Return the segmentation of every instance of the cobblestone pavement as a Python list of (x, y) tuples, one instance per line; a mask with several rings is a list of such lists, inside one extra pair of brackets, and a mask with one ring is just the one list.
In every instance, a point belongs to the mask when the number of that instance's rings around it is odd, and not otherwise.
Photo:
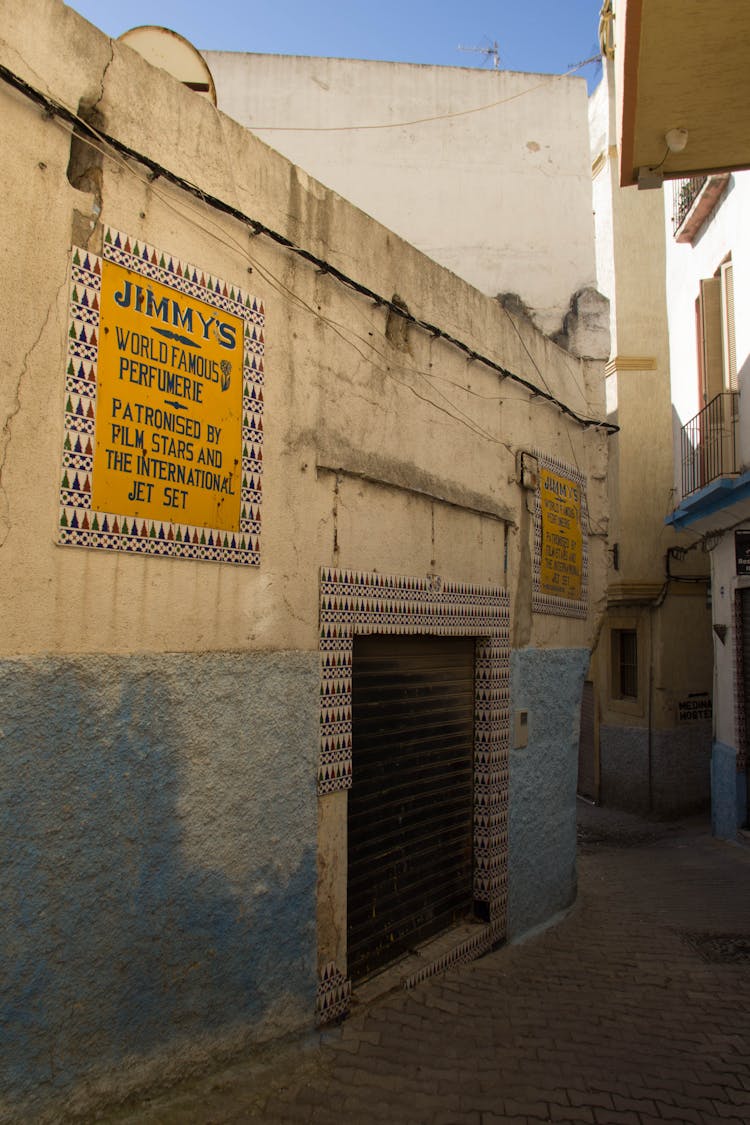
[(378, 1001), (313, 1042), (286, 1049), (279, 1065), (238, 1064), (117, 1119), (142, 1125), (217, 1125), (309, 1123), (316, 1125), (502, 1125), (545, 1122), (572, 1122), (590, 1125), (651, 1125), (656, 1122), (744, 1125), (750, 1120), (750, 849), (713, 840), (703, 819), (674, 824), (652, 823), (581, 806), (578, 903), (563, 921), (537, 936), (429, 981), (415, 991), (394, 993)]

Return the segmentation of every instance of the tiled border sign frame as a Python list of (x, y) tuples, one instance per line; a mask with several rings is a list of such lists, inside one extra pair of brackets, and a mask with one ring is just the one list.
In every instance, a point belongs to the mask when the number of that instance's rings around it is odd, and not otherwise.
[[(263, 365), (265, 317), (263, 303), (232, 284), (111, 227), (105, 227), (102, 257), (74, 247), (72, 254), (70, 311), (65, 389), (65, 411), (58, 544), (154, 555), (257, 566), (260, 562), (264, 369)], [(100, 327), (101, 261), (111, 261), (137, 273), (240, 318), (244, 324), (244, 339), (241, 503), (239, 528), (232, 532), (181, 523), (123, 517), (121, 513), (94, 511), (91, 506), (94, 437), (96, 424), (98, 341)]]
[[(489, 923), (478, 928), (477, 934), (402, 982), (408, 988), (436, 972), (483, 954), (505, 935), (507, 907), (507, 834), (510, 654), (509, 635), (509, 598), (500, 588), (443, 583), (438, 578), (422, 579), (324, 568), (321, 572), (320, 599), (321, 735), (318, 786), (320, 796), (352, 787), (352, 660), (354, 635), (375, 633), (411, 635), (472, 636), (477, 638), (475, 665), (474, 832), (474, 898), (489, 905)], [(351, 984), (332, 961), (323, 968), (318, 989), (318, 1021), (325, 1024), (347, 1013), (351, 996)]]
[(535, 494), (534, 519), (534, 545), (532, 569), (532, 610), (539, 613), (578, 618), (585, 618), (588, 613), (588, 538), (586, 524), (587, 503), (586, 496), (586, 478), (579, 470), (559, 460), (549, 457), (542, 453), (534, 451), (539, 467), (568, 478), (577, 483), (581, 489), (582, 552), (581, 596), (575, 600), (543, 593), (541, 589), (542, 539), (541, 475)]

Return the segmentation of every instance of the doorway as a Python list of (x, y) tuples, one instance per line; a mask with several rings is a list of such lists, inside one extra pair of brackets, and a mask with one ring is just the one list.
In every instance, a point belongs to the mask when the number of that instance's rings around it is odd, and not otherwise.
[(350, 978), (358, 981), (387, 965), (417, 945), (473, 913), (475, 641), (470, 637), (370, 635), (354, 637), (352, 677), (352, 785), (348, 799), (347, 965)]

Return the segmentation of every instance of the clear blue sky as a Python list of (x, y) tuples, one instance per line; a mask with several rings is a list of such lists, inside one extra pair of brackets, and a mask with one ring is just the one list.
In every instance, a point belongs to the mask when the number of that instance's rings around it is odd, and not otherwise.
[[(69, 5), (112, 37), (140, 24), (158, 24), (179, 32), (199, 48), (284, 54), (342, 57), (461, 66), (491, 66), (483, 54), (460, 51), (458, 46), (488, 48), (496, 39), (502, 67), (512, 70), (561, 74), (580, 61), (598, 53), (598, 16), (602, 0), (365, 0), (170, 0), (75, 0)], [(590, 81), (598, 80), (599, 65), (591, 65), (579, 72)]]

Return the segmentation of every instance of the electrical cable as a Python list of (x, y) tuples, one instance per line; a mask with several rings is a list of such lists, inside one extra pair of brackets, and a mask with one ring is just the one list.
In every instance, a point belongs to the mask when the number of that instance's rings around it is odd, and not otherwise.
[[(384, 376), (391, 378), (418, 398), (486, 440), (501, 445), (514, 455), (514, 450), (510, 444), (495, 437), (477, 423), (435, 388), (436, 393), (453, 409), (446, 409), (427, 396), (419, 394), (413, 387), (393, 374), (393, 367), (409, 375), (418, 375), (427, 382), (442, 378), (417, 367), (395, 364), (388, 360), (372, 341), (364, 338), (348, 325), (337, 322), (316, 309), (274, 275), (267, 266), (262, 265), (247, 252), (246, 248), (223, 228), (201, 213), (203, 222), (192, 216), (187, 216), (187, 220), (228, 248), (245, 255), (253, 264), (253, 268), (272, 290), (324, 324), (357, 353), (364, 362), (371, 366), (373, 360), (363, 353), (353, 340), (372, 350), (384, 366), (378, 369)], [(158, 190), (150, 177), (142, 176), (123, 159), (113, 156), (90, 137), (82, 137), (78, 139), (143, 183), (167, 207), (185, 219), (184, 211), (172, 200)], [(495, 401), (501, 404), (505, 401), (502, 397), (480, 395), (447, 378), (442, 379), (452, 386), (487, 401)], [(363, 307), (351, 301), (352, 306), (361, 316)], [(185, 207), (198, 213), (186, 200)], [(210, 231), (206, 223), (216, 229)], [(344, 299), (349, 299), (344, 289)], [(89, 129), (97, 132), (90, 124)]]
[(303, 247), (298, 246), (290, 239), (216, 196), (205, 192), (195, 184), (109, 134), (98, 130), (64, 105), (32, 86), (4, 65), (0, 63), (0, 77), (10, 86), (43, 108), (47, 116), (60, 118), (69, 123), (80, 136), (82, 130), (111, 147), (121, 155), (138, 162), (148, 169), (155, 178), (159, 177), (197, 198), (208, 207), (234, 218), (258, 235), (263, 235), (315, 267), (320, 273), (329, 275), (343, 285), (430, 335), (447, 342), (473, 360), (526, 389), (533, 397), (537, 397), (556, 407), (561, 413), (585, 428), (598, 428), (609, 434), (618, 433), (619, 427), (611, 423), (580, 415), (552, 394), (479, 352), (458, 338), (429, 322), (416, 317), (403, 307), (346, 274), (334, 265)]
[(545, 87), (562, 78), (568, 77), (592, 62), (600, 60), (598, 54), (575, 64), (563, 73), (550, 75), (544, 81), (519, 92), (475, 107), (402, 121), (365, 124), (322, 126), (269, 126), (248, 124), (247, 128), (253, 132), (344, 132), (404, 128), (471, 115), (489, 110), (509, 103)]
[[(550, 390), (543, 373), (526, 343), (514, 319), (506, 307), (502, 305), (504, 310), (526, 354), (548, 391)], [(573, 461), (578, 472), (583, 477), (570, 430), (565, 430), (570, 445)], [(588, 505), (585, 486), (582, 493), (589, 534), (593, 531)], [(585, 396), (580, 386), (578, 389), (585, 401)]]
[(664, 155), (661, 160), (658, 164), (653, 166), (649, 166), (649, 171), (654, 172), (660, 171), (667, 159), (669, 155), (671, 150), (669, 145), (667, 145)]

